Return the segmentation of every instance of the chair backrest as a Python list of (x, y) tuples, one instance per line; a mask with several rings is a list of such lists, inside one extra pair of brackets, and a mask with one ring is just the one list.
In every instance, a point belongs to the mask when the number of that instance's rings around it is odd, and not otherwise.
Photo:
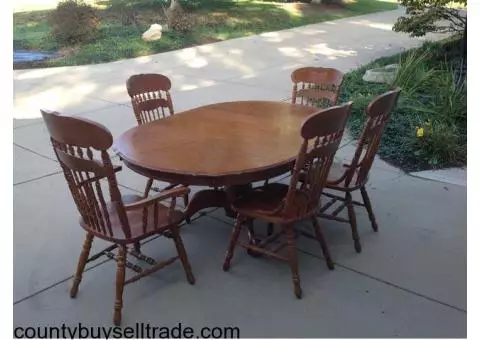
[[(392, 112), (395, 107), (401, 91), (400, 87), (382, 94), (372, 100), (366, 109), (368, 117), (361, 136), (359, 139), (356, 151), (346, 173), (345, 182), (345, 186), (353, 185), (364, 185), (367, 181), (369, 172), (373, 163), (380, 144), (381, 139)], [(356, 174), (355, 184), (351, 182)]]
[[(306, 119), (301, 128), (301, 134), (303, 141), (298, 154), (294, 168), (288, 192), (284, 204), (284, 212), (289, 215), (301, 216), (310, 212), (318, 207), (320, 196), (326, 184), (328, 174), (336, 152), (342, 139), (346, 123), (351, 111), (352, 101), (342, 105), (329, 108), (316, 112)], [(299, 181), (301, 172), (304, 176), (302, 182)], [(300, 188), (296, 187), (301, 184)]]
[(292, 72), (291, 77), (293, 83), (292, 102), (294, 104), (299, 104), (324, 108), (336, 105), (337, 103), (338, 96), (343, 80), (343, 73), (333, 68), (311, 67), (298, 68)]
[[(109, 237), (113, 237), (112, 226), (110, 219), (109, 207), (117, 212), (126, 239), (131, 236), (129, 224), (120, 193), (111, 161), (107, 151), (114, 141), (111, 134), (106, 127), (87, 119), (78, 117), (62, 116), (56, 112), (41, 110), (42, 115), (50, 134), (52, 145), (62, 169), (75, 203), (84, 222), (97, 233)], [(101, 185), (101, 179), (106, 179), (108, 184), (109, 198), (104, 196)]]
[(137, 75), (130, 76), (126, 82), (127, 91), (130, 97), (134, 112), (138, 125), (150, 122), (159, 119), (164, 118), (168, 115), (174, 115), (173, 105), (170, 93), (171, 86), (171, 82), (169, 78), (161, 74), (137, 74)]

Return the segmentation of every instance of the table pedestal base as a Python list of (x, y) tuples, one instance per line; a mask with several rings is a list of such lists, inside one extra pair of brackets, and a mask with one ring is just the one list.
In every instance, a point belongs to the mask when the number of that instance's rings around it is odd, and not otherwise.
[[(185, 212), (186, 218), (191, 218), (194, 214), (203, 209), (215, 207), (220, 208), (224, 208), (226, 216), (235, 219), (235, 213), (230, 206), (233, 201), (252, 188), (251, 184), (246, 185), (228, 187), (224, 189), (208, 189), (200, 191), (194, 194), (187, 207)], [(255, 237), (255, 233), (253, 225), (253, 221), (248, 221), (248, 234), (249, 242), (254, 245), (259, 243), (259, 240)], [(252, 256), (257, 257), (262, 254), (249, 250), (248, 253)]]
[(194, 194), (187, 207), (185, 213), (186, 217), (191, 217), (199, 211), (207, 208), (216, 207), (224, 208), (225, 212), (228, 217), (235, 218), (235, 214), (230, 205), (240, 196), (252, 188), (251, 184), (248, 185), (233, 186), (223, 189), (208, 189), (200, 191)]
[(229, 205), (227, 199), (227, 193), (223, 190), (217, 190), (213, 189), (211, 190), (203, 190), (196, 193), (194, 195), (186, 208), (185, 215), (190, 218), (196, 213), (201, 210), (208, 208), (215, 207), (222, 207), (226, 210), (227, 216), (234, 218), (234, 214)]

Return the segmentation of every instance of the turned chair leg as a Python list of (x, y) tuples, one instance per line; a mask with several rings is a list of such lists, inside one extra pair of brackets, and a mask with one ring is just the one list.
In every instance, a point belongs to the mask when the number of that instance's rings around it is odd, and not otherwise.
[(373, 212), (372, 205), (365, 187), (363, 185), (360, 189), (362, 196), (363, 201), (372, 225), (372, 229), (376, 232), (378, 232), (378, 226)]
[(302, 298), (302, 290), (300, 284), (300, 279), (298, 271), (298, 262), (297, 253), (295, 245), (295, 237), (293, 229), (293, 224), (284, 226), (286, 233), (286, 238), (289, 262), (292, 274), (292, 280), (294, 288), (294, 292), (297, 298), (300, 299)]
[(123, 293), (125, 281), (125, 274), (126, 252), (126, 247), (122, 244), (118, 249), (117, 265), (116, 280), (116, 296), (114, 306), (113, 323), (118, 327), (121, 323), (121, 317), (122, 319), (121, 313), (123, 305)]
[(320, 226), (316, 217), (312, 215), (312, 221), (314, 229), (315, 234), (317, 239), (320, 244), (322, 252), (327, 264), (327, 266), (330, 270), (334, 270), (334, 264), (332, 259), (326, 242), (324, 237)]
[(357, 253), (361, 253), (362, 249), (357, 228), (356, 218), (352, 197), (350, 192), (346, 192), (346, 203), (348, 212), (348, 216), (351, 227), (352, 233), (352, 237), (354, 241), (354, 243), (355, 249)]
[[(254, 219), (252, 218), (248, 218), (246, 221), (248, 233), (249, 243), (253, 245), (257, 245), (261, 241), (255, 237)], [(255, 258), (261, 257), (264, 255), (263, 254), (257, 251), (251, 249), (247, 249), (247, 254)]]
[(149, 178), (146, 185), (144, 193), (144, 196), (145, 198), (149, 196), (149, 193), (152, 187), (153, 183), (153, 178)]
[[(188, 194), (185, 194), (183, 198), (185, 210), (188, 206), (189, 202), (189, 198)], [(186, 223), (188, 224), (192, 223), (191, 222), (190, 216), (186, 216), (185, 219)]]
[(269, 222), (267, 226), (267, 237), (272, 235), (274, 231), (274, 224), (270, 222)]
[(90, 252), (94, 237), (93, 235), (87, 232), (83, 247), (80, 255), (76, 271), (70, 293), (71, 298), (75, 298), (77, 294), (79, 285), (82, 279), (82, 275), (86, 264), (88, 260)]
[(191, 266), (188, 259), (187, 253), (184, 246), (183, 242), (180, 236), (179, 231), (177, 226), (170, 228), (171, 233), (175, 244), (176, 249), (181, 261), (186, 275), (187, 280), (191, 285), (195, 284), (195, 278), (193, 274)]
[(228, 247), (225, 257), (223, 268), (224, 271), (228, 271), (230, 268), (230, 263), (232, 259), (234, 254), (234, 250), (238, 240), (245, 218), (239, 214), (238, 213), (236, 220), (234, 228), (233, 228)]

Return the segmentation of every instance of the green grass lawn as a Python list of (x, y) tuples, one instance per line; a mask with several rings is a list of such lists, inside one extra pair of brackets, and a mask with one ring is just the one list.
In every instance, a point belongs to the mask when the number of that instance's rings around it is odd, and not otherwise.
[(75, 46), (64, 46), (58, 43), (49, 35), (50, 27), (47, 21), (49, 10), (14, 13), (14, 49), (50, 51), (62, 51), (65, 57), (29, 66), (36, 67), (93, 64), (153, 54), (211, 42), (247, 36), (264, 32), (274, 31), (351, 16), (396, 9), (398, 4), (393, 0), (351, 0), (341, 6), (335, 5), (310, 5), (302, 3), (288, 3), (268, 1), (238, 0), (191, 0), (181, 2), (184, 9), (195, 16), (197, 24), (191, 32), (182, 34), (171, 31), (164, 32), (160, 40), (152, 42), (144, 42), (140, 36), (152, 23), (163, 23), (163, 16), (160, 5), (164, 0), (132, 0), (138, 13), (139, 26), (122, 26), (118, 12), (110, 8), (107, 1), (97, 1), (99, 15), (102, 21), (99, 38), (93, 43)]

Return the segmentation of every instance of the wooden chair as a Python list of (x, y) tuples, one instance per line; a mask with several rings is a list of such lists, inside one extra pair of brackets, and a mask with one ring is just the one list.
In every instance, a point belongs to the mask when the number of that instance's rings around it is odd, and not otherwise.
[[(290, 263), (295, 295), (300, 299), (302, 295), (295, 244), (293, 224), (298, 221), (308, 219), (312, 221), (316, 237), (322, 249), (328, 268), (334, 270), (334, 264), (316, 217), (318, 213), (318, 201), (326, 183), (328, 172), (343, 135), (345, 125), (351, 110), (351, 102), (343, 105), (322, 110), (308, 117), (302, 126), (300, 132), (303, 139), (293, 170), (290, 185), (278, 183), (273, 183), (253, 189), (233, 203), (232, 208), (237, 214), (235, 225), (231, 237), (223, 266), (223, 271), (228, 271), (241, 230), (245, 223), (250, 230), (255, 218), (281, 227), (279, 231), (254, 244), (239, 242), (240, 245), (248, 250), (271, 256)], [(281, 234), (286, 234), (286, 241), (268, 250), (267, 245), (279, 238)], [(299, 174), (302, 169), (307, 175), (306, 180), (299, 189)], [(288, 257), (280, 255), (278, 251), (287, 245)]]
[[(127, 79), (126, 84), (127, 91), (130, 97), (136, 120), (138, 125), (144, 124), (173, 115), (174, 113), (173, 105), (170, 93), (171, 86), (171, 82), (169, 78), (161, 74), (139, 74), (131, 76)], [(149, 190), (162, 191), (157, 188), (152, 188), (154, 179), (149, 178), (145, 190), (145, 196), (148, 196)], [(170, 190), (180, 184), (170, 184), (162, 190)], [(184, 195), (184, 205), (188, 206), (188, 195)]]
[[(183, 220), (183, 213), (175, 209), (176, 198), (185, 195), (190, 189), (183, 187), (169, 190), (152, 197), (145, 198), (135, 195), (121, 196), (117, 183), (115, 173), (122, 168), (113, 166), (107, 151), (111, 146), (113, 141), (111, 133), (103, 126), (83, 118), (62, 116), (57, 113), (41, 110), (42, 115), (50, 134), (53, 147), (78, 210), (81, 216), (79, 223), (86, 232), (86, 238), (80, 256), (70, 293), (71, 298), (76, 297), (86, 263), (105, 255), (117, 261), (116, 284), (116, 295), (114, 307), (113, 322), (118, 326), (121, 322), (121, 315), (124, 286), (167, 266), (178, 259), (182, 262), (188, 282), (194, 285), (195, 281), (178, 228), (179, 223)], [(135, 245), (146, 238), (166, 231), (170, 232), (174, 241), (178, 255), (159, 263), (140, 252)], [(90, 250), (95, 236), (113, 244), (98, 254), (90, 256)], [(127, 260), (127, 253), (149, 264), (150, 268), (145, 269)], [(125, 281), (125, 267), (132, 269), (138, 274)], [(162, 204), (165, 199), (172, 199), (169, 206)], [(111, 252), (117, 248), (117, 256)], [(102, 187), (102, 182), (106, 182), (107, 187)], [(134, 249), (128, 249), (131, 244)]]
[(325, 108), (337, 105), (338, 97), (343, 81), (343, 73), (333, 68), (311, 67), (304, 67), (295, 70), (292, 72), (291, 77), (293, 83), (292, 100), (292, 104), (298, 104), (308, 106), (312, 106), (321, 108)]
[[(292, 104), (298, 104), (308, 106), (313, 106), (321, 108), (326, 108), (336, 105), (338, 96), (343, 80), (343, 73), (333, 68), (311, 67), (305, 67), (294, 70), (292, 73), (291, 78), (293, 83), (292, 100), (291, 99)], [(271, 234), (272, 230), (271, 225), (268, 225), (267, 234)], [(269, 182), (268, 178), (264, 183), (266, 186)]]
[(343, 73), (333, 68), (311, 67), (298, 68), (292, 72), (291, 77), (293, 83), (292, 100), (292, 104), (298, 104), (318, 107), (323, 108), (329, 107), (337, 104), (338, 95), (343, 81)]
[[(399, 97), (401, 89), (397, 89), (387, 92), (377, 97), (370, 103), (366, 109), (368, 117), (366, 122), (355, 153), (349, 164), (334, 163), (331, 168), (327, 183), (326, 188), (344, 193), (344, 197), (326, 192), (322, 193), (331, 199), (321, 207), (319, 216), (325, 218), (337, 221), (349, 223), (351, 226), (355, 249), (359, 254), (362, 249), (358, 233), (354, 205), (362, 206), (366, 208), (373, 230), (377, 232), (378, 228), (367, 191), (366, 186), (368, 179), (368, 175), (379, 147), (383, 133)], [(352, 200), (352, 193), (359, 189), (363, 198), (363, 203)], [(348, 215), (348, 219), (343, 218), (336, 216), (347, 207)], [(342, 203), (330, 213), (326, 213), (328, 209), (332, 208), (337, 201)]]

